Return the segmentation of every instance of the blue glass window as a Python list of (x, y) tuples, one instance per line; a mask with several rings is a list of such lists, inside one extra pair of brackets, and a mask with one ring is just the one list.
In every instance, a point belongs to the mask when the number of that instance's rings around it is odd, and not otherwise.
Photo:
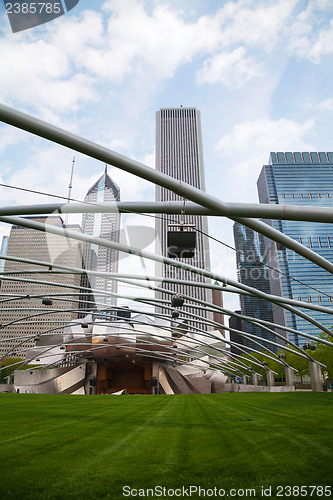
[(310, 155), (311, 159), (313, 163), (319, 163), (319, 159), (318, 154), (317, 152), (311, 152)]
[(277, 158), (279, 163), (285, 163), (285, 160), (284, 153), (280, 152), (277, 153)]

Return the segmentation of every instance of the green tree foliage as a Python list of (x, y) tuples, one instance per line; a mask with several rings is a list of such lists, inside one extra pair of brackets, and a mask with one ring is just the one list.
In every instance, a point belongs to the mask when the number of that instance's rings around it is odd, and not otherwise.
[(21, 362), (25, 361), (24, 360), (20, 358), (7, 358), (1, 362), (0, 379), (0, 383), (5, 383), (7, 382), (6, 377), (10, 376), (20, 365), (16, 364)]
[(266, 379), (266, 368), (261, 368), (252, 361), (254, 357), (259, 362), (266, 364), (267, 368), (279, 374), (274, 376), (279, 379), (284, 377), (284, 370), (282, 365), (264, 356), (263, 354), (268, 354), (268, 355), (272, 356), (272, 353), (265, 352), (262, 354), (260, 353), (252, 352), (251, 355), (244, 355), (241, 360), (256, 372), (260, 374), (263, 379)]
[[(295, 372), (295, 376), (298, 377), (304, 377), (305, 375), (309, 375), (309, 363), (307, 359), (302, 357), (297, 354), (298, 351), (293, 347), (291, 346), (287, 346), (294, 352), (284, 351), (283, 351), (285, 356), (286, 356), (285, 360), (288, 364), (289, 365), (297, 370), (297, 372)], [(310, 351), (311, 355), (315, 351)]]
[[(265, 376), (265, 371), (259, 367), (259, 366), (252, 362), (253, 358), (254, 358), (259, 361), (262, 362), (263, 358), (263, 356), (258, 353), (251, 353), (251, 356), (249, 355), (245, 355), (241, 356), (240, 361), (246, 365), (249, 366), (249, 373), (252, 369), (258, 373), (260, 373), (260, 375)], [(240, 369), (243, 371), (242, 367)]]
[[(327, 368), (322, 370), (325, 378), (333, 381), (333, 338), (327, 334), (323, 333), (319, 337), (331, 343), (332, 346), (316, 342), (316, 350), (311, 350), (307, 352), (316, 360), (327, 366)], [(261, 375), (263, 379), (266, 379), (266, 370), (258, 366), (253, 363), (253, 358), (266, 364), (267, 368), (278, 374), (274, 376), (276, 380), (284, 379), (285, 375), (283, 365), (262, 355), (264, 354), (252, 352), (251, 355), (243, 355), (240, 360)], [(309, 374), (309, 363), (307, 359), (302, 357), (297, 354), (298, 352), (295, 348), (289, 345), (288, 347), (293, 352), (282, 350), (278, 353), (288, 365), (296, 369), (295, 376), (301, 378)], [(272, 356), (271, 353), (266, 352), (264, 353)]]
[(331, 343), (332, 346), (326, 345), (316, 341), (316, 350), (311, 352), (312, 357), (318, 361), (324, 364), (327, 368), (322, 370), (328, 379), (333, 380), (333, 342), (333, 338), (327, 334), (322, 333), (319, 337)]
[[(288, 346), (293, 352), (282, 350), (277, 354), (280, 356), (284, 356), (284, 361), (289, 365), (296, 369), (295, 375), (299, 377), (304, 377), (305, 375), (309, 375), (309, 365), (307, 359), (303, 358), (297, 354), (297, 350), (290, 346)], [(252, 356), (257, 360), (266, 364), (267, 368), (277, 374), (273, 376), (277, 380), (281, 380), (285, 378), (284, 366), (276, 361), (272, 359), (266, 358), (263, 354), (269, 354), (272, 358), (272, 353), (266, 352), (262, 353), (251, 353)], [(263, 377), (263, 379), (266, 379), (266, 369), (260, 367), (254, 364), (251, 360), (252, 358), (248, 355), (244, 355), (242, 358), (243, 362), (249, 366)], [(314, 352), (316, 351), (311, 351), (311, 356)]]

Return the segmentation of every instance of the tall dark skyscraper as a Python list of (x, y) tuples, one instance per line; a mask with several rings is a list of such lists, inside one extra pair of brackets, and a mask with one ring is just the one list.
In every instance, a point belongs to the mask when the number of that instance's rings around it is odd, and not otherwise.
[[(204, 170), (201, 127), (200, 112), (195, 108), (179, 107), (181, 108), (165, 108), (158, 110), (156, 118), (156, 169), (175, 178), (185, 182), (201, 190), (205, 190)], [(208, 225), (206, 217), (186, 215), (186, 201), (178, 195), (164, 188), (157, 186), (156, 191), (156, 201), (184, 201), (184, 216), (166, 216), (157, 219), (156, 224), (157, 234), (160, 240), (162, 255), (167, 257), (167, 238), (168, 224), (177, 223), (182, 219), (185, 224), (194, 224), (197, 229), (197, 243), (194, 257), (181, 259), (185, 262), (206, 270), (210, 268), (210, 260), (208, 236)], [(187, 285), (173, 285), (165, 283), (164, 288), (212, 303), (212, 295), (211, 290)], [(195, 281), (202, 283), (206, 282), (205, 278), (170, 266), (157, 266), (158, 275), (179, 280)], [(208, 318), (207, 313), (203, 311), (199, 312), (191, 307), (182, 307), (182, 311), (193, 313), (200, 319), (188, 323), (206, 329), (205, 318)], [(170, 296), (158, 293), (157, 297), (161, 298), (170, 304)], [(208, 315), (211, 320), (212, 315)]]
[[(234, 225), (234, 237), (236, 252), (237, 273), (239, 282), (246, 285), (266, 293), (270, 293), (268, 269), (265, 265), (265, 245), (263, 236), (237, 222)], [(244, 295), (240, 295), (241, 313), (247, 316), (268, 321), (273, 322), (272, 303), (258, 298)], [(248, 322), (242, 321), (242, 331), (270, 340), (275, 341), (276, 337), (268, 332), (255, 325)], [(242, 342), (244, 345), (258, 349), (258, 347), (249, 339), (243, 338)], [(270, 346), (263, 344), (264, 348)]]
[[(82, 222), (82, 229), (85, 234), (96, 237), (100, 237), (107, 240), (119, 242), (120, 224), (120, 213), (88, 213), (83, 215)], [(84, 265), (86, 270), (94, 270), (102, 272), (109, 272), (116, 273), (118, 270), (118, 251), (93, 244), (86, 244), (84, 247)], [(84, 200), (87, 203), (115, 202), (120, 201), (120, 189), (109, 176), (105, 166), (105, 172), (89, 190)], [(117, 293), (117, 282), (114, 280), (108, 280), (101, 277), (89, 278), (91, 287), (101, 291)], [(116, 304), (116, 298), (101, 295), (95, 300), (100, 304), (97, 308), (113, 308)]]
[[(333, 152), (315, 152), (280, 152), (276, 153), (272, 152), (270, 156), (269, 164), (263, 167), (258, 180), (258, 190), (260, 203), (295, 205), (302, 206), (333, 206)], [(269, 271), (271, 293), (299, 300), (328, 306), (332, 307), (333, 275), (290, 250), (265, 238), (267, 258), (270, 265), (285, 274)], [(272, 220), (267, 222), (275, 228), (284, 233), (328, 260), (333, 261), (333, 224), (325, 223), (285, 221)], [(277, 306), (273, 306), (274, 322), (314, 335), (321, 334), (319, 329), (305, 320)], [(308, 311), (309, 315), (321, 322), (325, 326), (331, 329), (332, 321), (332, 316), (315, 311)], [(289, 335), (290, 340), (299, 341), (293, 335)], [(299, 338), (300, 345), (305, 342)]]

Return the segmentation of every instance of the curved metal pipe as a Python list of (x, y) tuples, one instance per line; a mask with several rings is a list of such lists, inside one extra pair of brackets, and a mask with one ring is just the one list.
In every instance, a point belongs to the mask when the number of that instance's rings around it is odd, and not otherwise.
[[(125, 213), (154, 214), (158, 213), (163, 214), (177, 215), (181, 214), (184, 208), (184, 203), (176, 201), (170, 201), (166, 202), (95, 202), (93, 203), (79, 202), (28, 205), (0, 207), (0, 215), (37, 215), (87, 213)], [(304, 206), (300, 207), (293, 205), (277, 205), (246, 203), (242, 203), (224, 202), (224, 209), (215, 210), (209, 209), (199, 204), (188, 201), (186, 204), (186, 213), (190, 215), (215, 216), (232, 218), (237, 217), (284, 220), (302, 221), (321, 222), (325, 223), (329, 222), (333, 222), (333, 208), (329, 207), (322, 207)]]
[[(199, 275), (232, 284), (237, 288), (247, 291), (260, 298), (266, 298), (265, 293), (247, 286), (225, 277), (196, 267), (170, 258), (160, 256), (149, 252), (111, 241), (85, 235), (72, 231), (26, 219), (15, 217), (0, 217), (3, 222), (19, 225), (40, 231), (59, 235), (72, 239), (96, 244), (104, 247), (116, 249), (121, 252), (127, 253), (131, 255), (136, 255), (157, 262), (171, 265), (171, 266), (189, 271)], [(295, 314), (307, 319), (311, 323), (332, 337), (333, 335), (331, 331), (319, 322), (293, 308), (292, 310)], [(290, 306), (287, 308), (290, 310)]]
[[(110, 164), (162, 187), (166, 188), (183, 197), (202, 206), (214, 211), (223, 210), (228, 210), (228, 205), (224, 202), (192, 186), (136, 161), (102, 146), (29, 115), (0, 104), (0, 119), (4, 122), (54, 142), (75, 150), (106, 163)], [(228, 216), (232, 219), (263, 234), (289, 248), (332, 273), (333, 269), (333, 264), (290, 238), (264, 223), (249, 218)]]

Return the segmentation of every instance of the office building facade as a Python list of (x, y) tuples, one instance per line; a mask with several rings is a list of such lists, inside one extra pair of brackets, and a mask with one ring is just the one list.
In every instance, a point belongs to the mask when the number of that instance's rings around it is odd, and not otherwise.
[[(120, 226), (120, 214), (118, 213), (89, 213), (83, 214), (82, 223), (82, 229), (84, 234), (105, 239), (111, 241), (119, 242)], [(115, 273), (118, 271), (118, 262), (119, 260), (118, 251), (93, 244), (84, 244), (84, 266), (86, 270)], [(98, 180), (88, 191), (84, 201), (87, 203), (116, 202), (120, 201), (120, 189), (110, 177), (107, 172), (107, 167), (105, 167), (105, 172)], [(117, 293), (117, 281), (99, 277), (91, 277), (83, 283), (87, 286), (89, 280), (91, 288), (103, 292)], [(95, 304), (97, 309), (104, 310), (108, 317), (114, 317), (114, 308), (117, 302), (114, 296), (101, 295), (95, 294)]]
[[(244, 344), (244, 337), (237, 332), (242, 330), (243, 326), (242, 321), (239, 317), (234, 316), (230, 316), (228, 322), (230, 330), (229, 332), (231, 344), (230, 345), (230, 349), (231, 353), (240, 355), (244, 354), (243, 348)], [(237, 314), (241, 314), (241, 310), (236, 310), (235, 313)]]
[[(161, 172), (204, 191), (205, 187), (201, 124), (200, 112), (195, 108), (179, 107), (181, 108), (163, 108), (158, 111), (156, 117), (156, 169)], [(167, 257), (167, 234), (170, 224), (176, 224), (181, 222), (196, 226), (196, 248), (194, 257), (178, 259), (202, 269), (210, 270), (210, 262), (207, 218), (202, 216), (186, 215), (186, 201), (180, 196), (164, 188), (157, 186), (156, 191), (156, 202), (177, 201), (184, 201), (184, 212), (182, 216), (167, 215), (156, 219), (156, 230), (162, 255)], [(192, 281), (200, 283), (207, 282), (204, 277), (170, 266), (158, 265), (156, 269), (157, 275), (170, 279)], [(191, 297), (212, 303), (212, 295), (211, 290), (195, 286), (164, 283), (163, 287)], [(191, 307), (190, 301), (186, 300), (186, 306), (182, 307), (180, 319), (184, 319), (187, 313), (193, 314), (195, 318), (188, 316), (188, 324), (207, 330), (206, 318), (213, 319), (212, 314)], [(170, 296), (159, 292), (156, 297), (170, 306)], [(165, 314), (171, 313), (161, 307), (159, 311)]]
[[(0, 256), (6, 256), (8, 247), (9, 236), (3, 236), (2, 241), (0, 252)], [(4, 269), (5, 264), (5, 260), (0, 259), (0, 271), (1, 273)]]
[[(9, 236), (3, 236), (1, 246), (0, 253), (0, 257), (2, 256), (6, 256), (8, 245)], [(0, 273), (4, 271), (5, 261), (6, 260), (0, 259)], [(0, 277), (0, 290), (1, 288), (1, 275)]]
[[(44, 333), (59, 333), (65, 325), (78, 317), (80, 276), (73, 274), (59, 274), (52, 271), (52, 266), (42, 267), (38, 265), (5, 260), (4, 273), (11, 273), (11, 279), (7, 274), (3, 275), (1, 290), (2, 298), (17, 296), (17, 299), (3, 302), (0, 311), (0, 355), (14, 355), (24, 358), (26, 351), (35, 345), (35, 337)], [(17, 257), (31, 260), (82, 268), (82, 257), (81, 244), (77, 242), (60, 236), (23, 227), (17, 225), (13, 225), (9, 236), (7, 252), (7, 257)], [(59, 216), (29, 217), (31, 220), (62, 228), (66, 227)], [(42, 301), (44, 297), (52, 298), (52, 305), (44, 305)], [(79, 226), (67, 226), (72, 230), (80, 230)], [(77, 289), (68, 288), (64, 285), (74, 285)], [(47, 271), (47, 273), (40, 274), (36, 271)], [(54, 299), (55, 294), (63, 294)], [(15, 271), (22, 272), (15, 276)], [(60, 288), (54, 284), (59, 282)]]
[[(333, 207), (333, 152), (327, 152), (293, 152), (271, 152), (269, 163), (263, 167), (258, 180), (258, 190), (260, 203), (279, 204), (316, 207)], [(272, 293), (298, 300), (332, 307), (333, 276), (328, 272), (290, 250), (265, 238), (267, 260), (269, 264), (280, 272), (269, 271), (270, 287)], [(272, 220), (266, 222), (303, 245), (311, 249), (329, 261), (333, 261), (333, 228), (331, 224), (326, 223), (283, 221)], [(320, 329), (300, 317), (273, 304), (273, 315), (276, 323), (302, 331), (316, 336), (321, 333)], [(324, 313), (302, 309), (329, 329), (333, 323), (331, 316)], [(287, 334), (289, 339), (301, 345), (305, 342), (304, 338), (291, 334)]]
[[(239, 282), (243, 284), (269, 294), (270, 290), (268, 270), (265, 260), (265, 244), (263, 236), (237, 222), (236, 222), (233, 229), (236, 252), (236, 257), (237, 273)], [(268, 321), (273, 322), (273, 318), (272, 303), (259, 298), (240, 294), (241, 314), (247, 316)], [(242, 320), (242, 326), (241, 330), (250, 334), (275, 342), (276, 338), (275, 335), (264, 330), (258, 326)], [(261, 348), (248, 338), (243, 338), (242, 344), (258, 350), (263, 350), (268, 347), (276, 352), (276, 347), (263, 343)]]

